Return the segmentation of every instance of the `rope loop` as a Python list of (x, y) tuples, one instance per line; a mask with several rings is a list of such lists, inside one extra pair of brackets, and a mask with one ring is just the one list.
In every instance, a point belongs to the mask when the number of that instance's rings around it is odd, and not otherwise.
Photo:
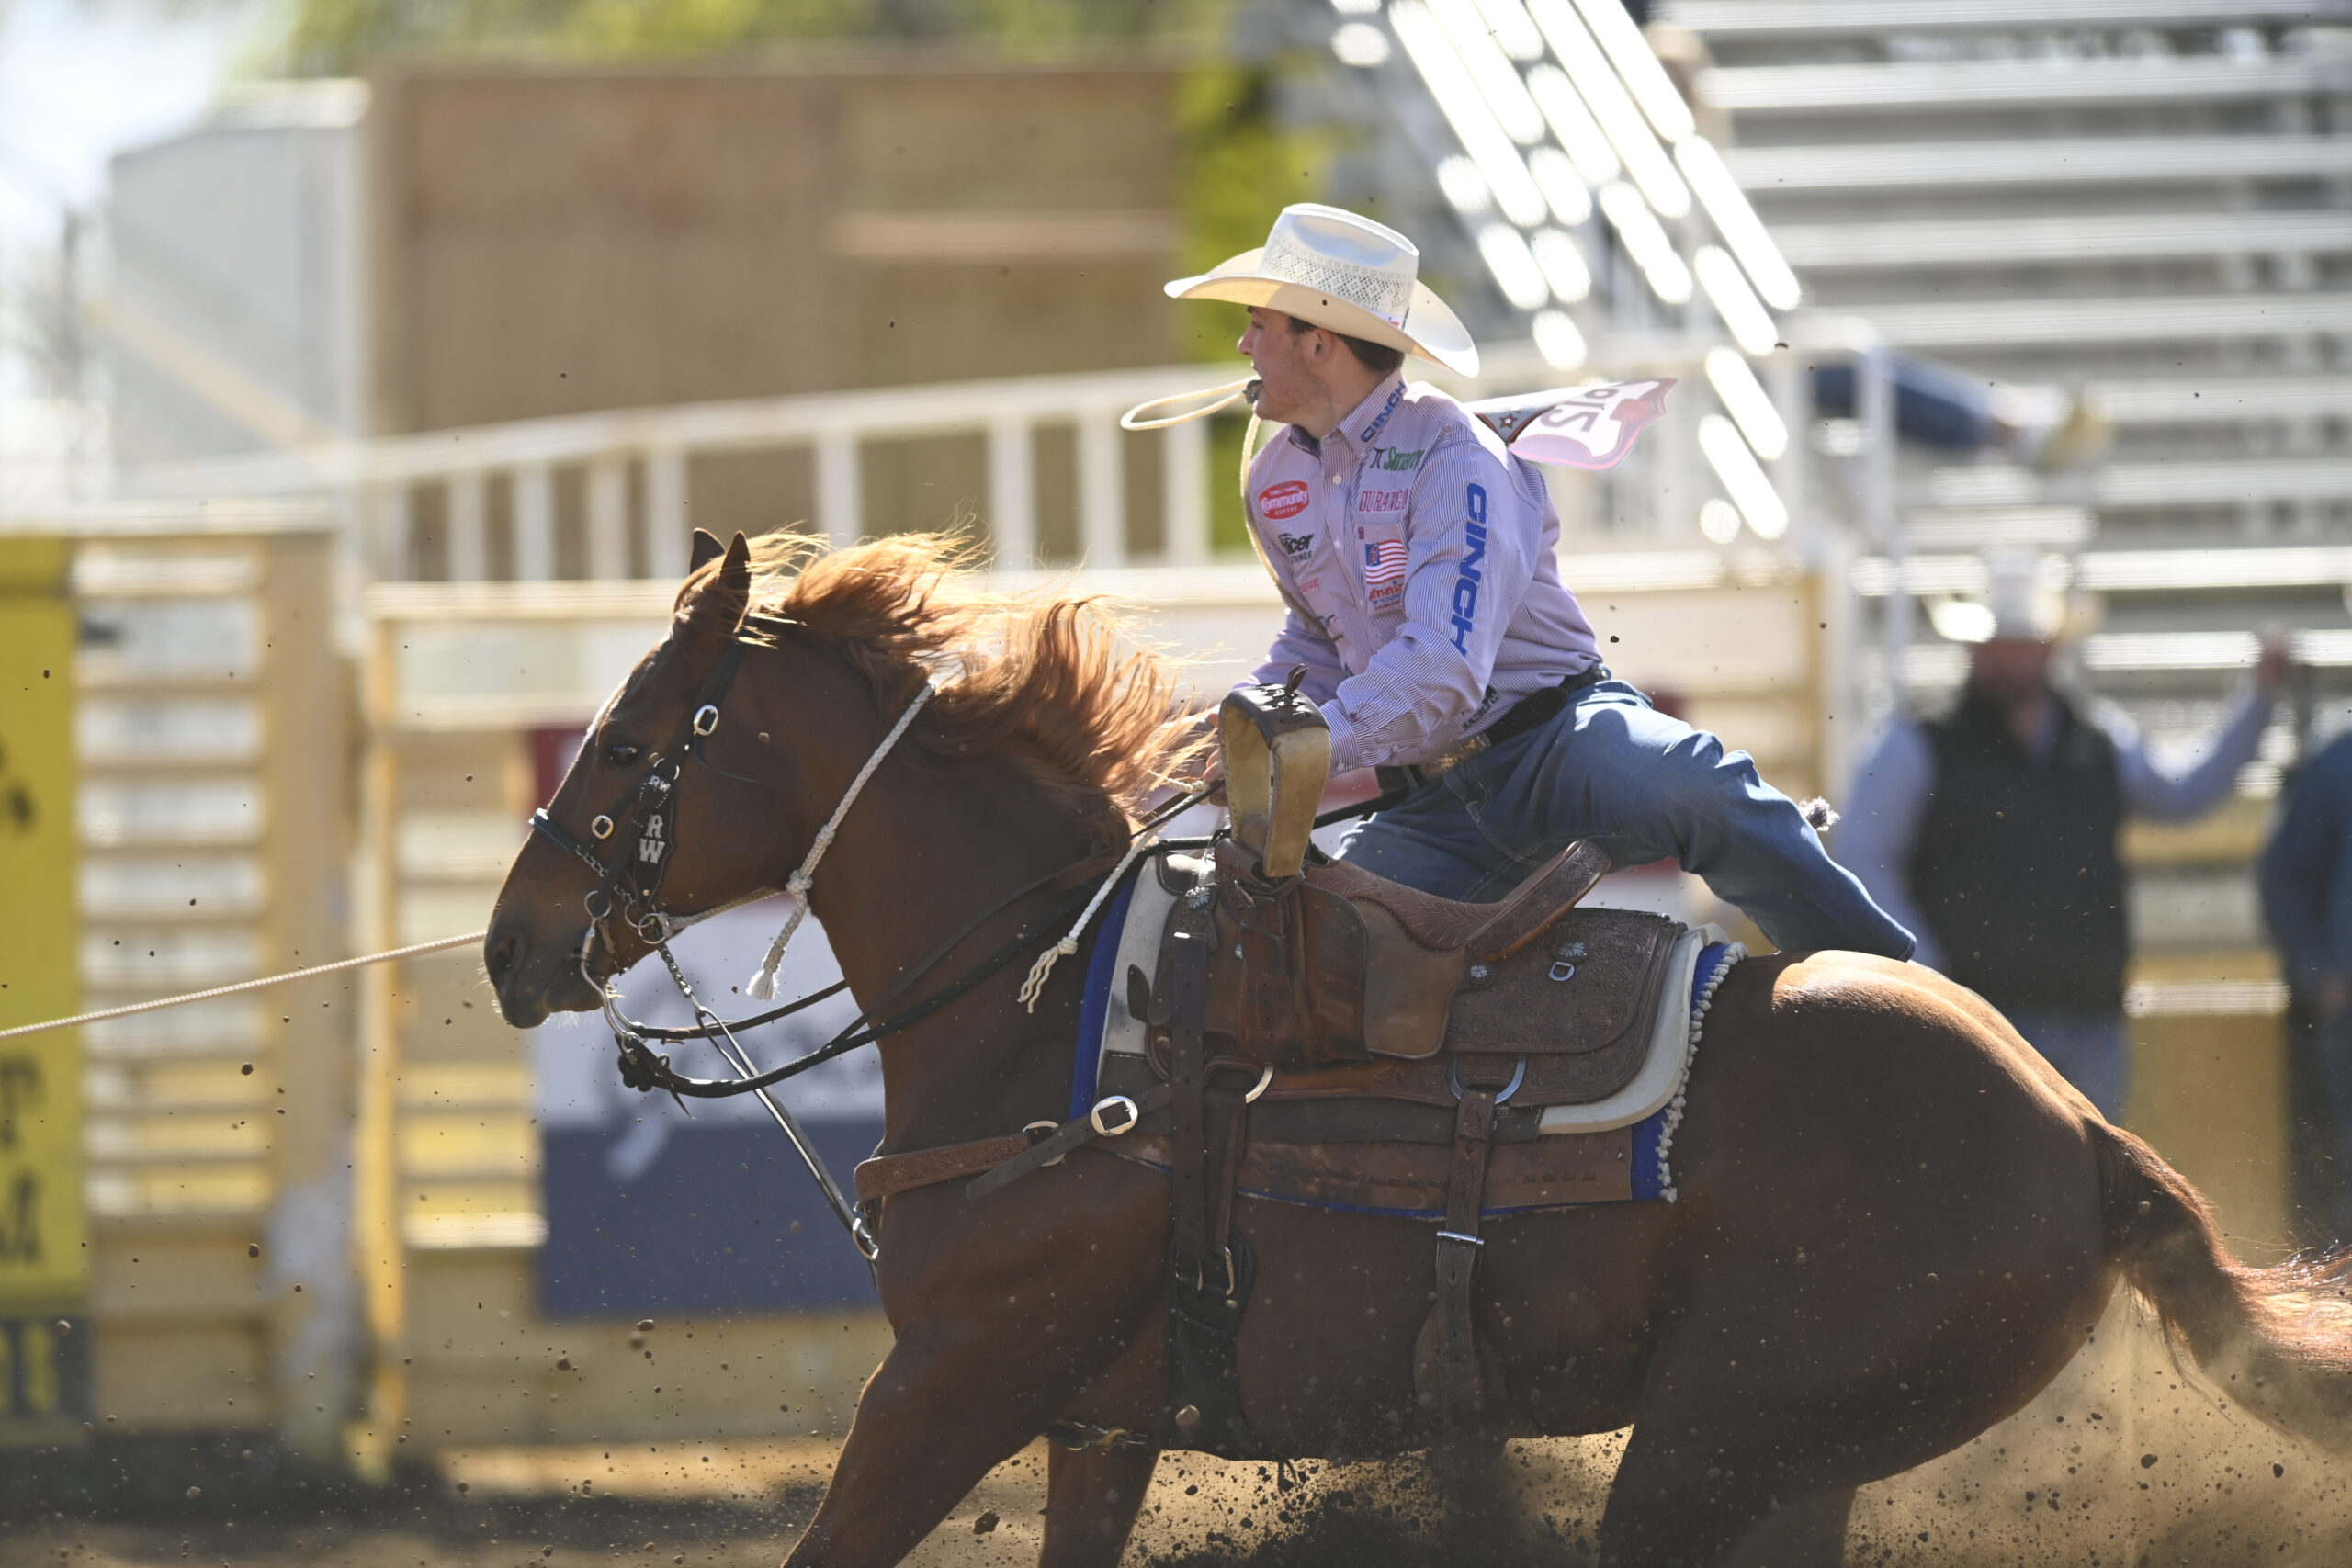
[[(1055, 964), (1063, 957), (1075, 956), (1081, 935), (1136, 861), (1160, 839), (1159, 832), (1138, 832), (1130, 842), (1130, 846), (1080, 914), (1075, 925), (1064, 938), (1039, 956), (1021, 987), (1018, 999), (1024, 1009), (1033, 1014)], [(1220, 780), (1196, 784), (1180, 799), (1157, 813), (1157, 819), (1164, 820), (1204, 799), (1223, 784)]]
[[(1254, 401), (1255, 378), (1248, 378), (1220, 386), (1157, 398), (1136, 405), (1119, 418), (1120, 428), (1131, 431), (1157, 430), (1211, 416), (1243, 400)], [(1183, 404), (1193, 400), (1209, 398), (1216, 400), (1167, 417), (1146, 417), (1147, 412)]]

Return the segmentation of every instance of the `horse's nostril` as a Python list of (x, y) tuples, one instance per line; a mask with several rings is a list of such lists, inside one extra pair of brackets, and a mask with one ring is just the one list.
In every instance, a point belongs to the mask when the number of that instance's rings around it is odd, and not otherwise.
[(502, 985), (514, 965), (516, 943), (514, 936), (510, 934), (496, 939), (486, 957), (488, 975), (493, 986)]

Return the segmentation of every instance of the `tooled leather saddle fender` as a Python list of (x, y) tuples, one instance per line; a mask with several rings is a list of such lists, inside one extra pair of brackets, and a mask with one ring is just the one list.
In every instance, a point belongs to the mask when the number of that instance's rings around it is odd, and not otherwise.
[(1248, 1458), (1259, 1450), (1240, 1402), (1236, 1337), (1254, 1268), (1249, 1239), (1233, 1224), (1235, 1192), (1258, 1100), (1416, 1100), (1453, 1110), (1454, 1127), (1429, 1315), (1414, 1348), (1418, 1401), (1454, 1431), (1486, 1427), (1498, 1393), (1476, 1350), (1475, 1292), (1484, 1195), (1499, 1107), (1522, 1093), (1540, 1105), (1605, 1098), (1639, 1071), (1679, 924), (1653, 916), (1573, 908), (1610, 866), (1590, 844), (1571, 844), (1498, 905), (1469, 905), (1430, 897), (1343, 863), (1307, 864), (1314, 813), (1329, 772), (1330, 739), (1319, 712), (1290, 687), (1245, 687), (1228, 695), (1218, 715), (1232, 830), (1201, 860), (1162, 863), (1188, 882), (1170, 907), (1153, 976), (1129, 970), (1126, 1005), (1146, 1028), (1151, 1068), (1166, 1086), (1172, 1229), (1160, 1443)]
[[(1329, 771), (1329, 738), (1319, 711), (1287, 687), (1241, 688), (1227, 697), (1218, 716), (1233, 829), (1195, 869), (1213, 903), (1215, 940), (1209, 953), (1204, 1027), (1221, 1054), (1289, 1071), (1454, 1053), (1577, 1054), (1620, 1036), (1633, 1021), (1608, 1008), (1566, 1016), (1547, 1003), (1564, 970), (1624, 971), (1625, 986), (1578, 986), (1577, 991), (1640, 998), (1679, 930), (1667, 921), (1599, 922), (1554, 951), (1538, 943), (1611, 868), (1606, 854), (1581, 840), (1563, 850), (1498, 904), (1464, 904), (1422, 893), (1344, 863), (1307, 863), (1313, 813)], [(1170, 995), (1172, 947), (1163, 942), (1156, 974), (1127, 976), (1129, 1010), (1144, 1019)]]

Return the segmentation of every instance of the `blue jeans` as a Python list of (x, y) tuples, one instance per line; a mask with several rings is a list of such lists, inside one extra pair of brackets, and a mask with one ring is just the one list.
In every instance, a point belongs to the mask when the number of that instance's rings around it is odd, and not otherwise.
[(1591, 839), (1621, 867), (1674, 859), (1743, 912), (1782, 951), (1843, 949), (1907, 959), (1915, 945), (1911, 934), (1876, 906), (1856, 877), (1830, 859), (1793, 803), (1763, 782), (1747, 753), (1725, 750), (1717, 738), (1654, 710), (1638, 689), (1611, 679), (1584, 689), (1550, 722), (1477, 754), (1357, 827), (1342, 843), (1339, 858), (1424, 891), (1464, 901), (1496, 900), (1573, 840)]
[(2127, 1022), (2119, 1015), (2030, 1010), (2005, 1012), (2013, 1027), (2072, 1085), (2094, 1104), (2107, 1121), (2120, 1123), (2130, 1084), (2130, 1054)]
[[(1911, 355), (1892, 353), (1888, 357), (1888, 373), (1893, 384), (1896, 429), (1902, 437), (1936, 446), (1966, 450), (1986, 446), (1996, 438), (1987, 382), (1949, 367)], [(1812, 367), (1812, 385), (1816, 411), (1834, 417), (1856, 417), (1858, 395), (1856, 368), (1850, 362), (1834, 362)]]

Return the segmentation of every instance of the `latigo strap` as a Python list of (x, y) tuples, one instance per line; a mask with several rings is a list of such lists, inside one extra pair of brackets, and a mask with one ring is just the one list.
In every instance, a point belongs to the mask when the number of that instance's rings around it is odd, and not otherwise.
[(1453, 1158), (1448, 1182), (1446, 1219), (1436, 1238), (1434, 1301), (1416, 1344), (1416, 1388), (1423, 1405), (1432, 1404), (1448, 1428), (1469, 1432), (1483, 1425), (1486, 1395), (1476, 1338), (1476, 1262), (1485, 1244), (1479, 1230), (1488, 1158), (1495, 1127), (1497, 1091), (1493, 1087), (1464, 1088), (1457, 1111)]

